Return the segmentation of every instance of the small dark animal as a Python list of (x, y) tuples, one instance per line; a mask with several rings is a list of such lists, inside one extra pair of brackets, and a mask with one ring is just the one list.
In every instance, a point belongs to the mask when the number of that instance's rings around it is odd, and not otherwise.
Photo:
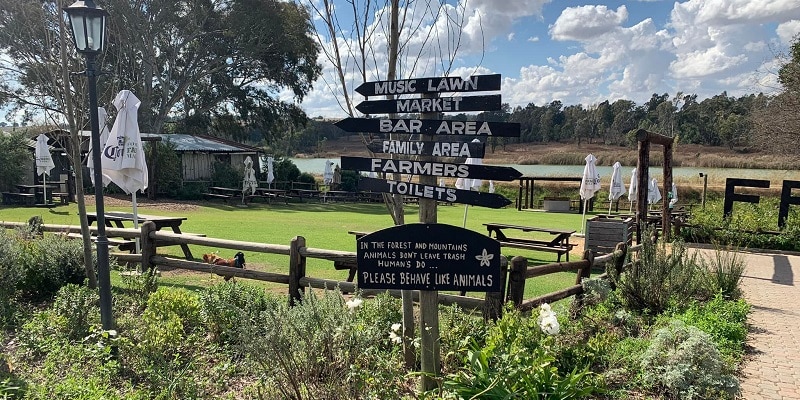
[[(203, 254), (203, 261), (207, 263), (217, 265), (245, 269), (246, 265), (245, 257), (242, 252), (237, 252), (233, 258), (229, 259), (225, 259), (220, 257), (213, 253)], [(231, 276), (226, 276), (223, 278), (227, 281), (233, 277)]]

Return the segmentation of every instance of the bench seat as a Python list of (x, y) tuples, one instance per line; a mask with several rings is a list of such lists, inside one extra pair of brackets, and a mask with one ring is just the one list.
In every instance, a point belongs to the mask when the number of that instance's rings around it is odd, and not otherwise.
[(213, 193), (205, 193), (204, 196), (210, 199), (220, 199), (227, 203), (229, 199), (232, 199), (233, 197), (229, 195)]
[(555, 253), (559, 256), (557, 259), (559, 263), (562, 255), (567, 254), (574, 248), (575, 244), (561, 245), (554, 245), (551, 243), (544, 241), (517, 239), (512, 239), (508, 240), (498, 240), (502, 247), (507, 247), (538, 251)]
[(14, 204), (23, 205), (34, 205), (36, 201), (35, 194), (31, 193), (23, 193), (7, 192), (3, 192), (2, 195), (3, 200), (3, 204), (8, 205)]

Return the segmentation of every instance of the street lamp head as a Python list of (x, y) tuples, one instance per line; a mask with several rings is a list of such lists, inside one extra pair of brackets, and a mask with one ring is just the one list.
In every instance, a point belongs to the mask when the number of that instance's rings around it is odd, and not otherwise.
[(78, 52), (85, 54), (98, 54), (103, 48), (105, 36), (105, 19), (109, 15), (107, 11), (95, 5), (94, 0), (79, 0), (69, 6), (63, 8), (69, 18), (73, 36), (73, 41)]
[(699, 177), (703, 177), (706, 175), (702, 172), (700, 172), (699, 175)]

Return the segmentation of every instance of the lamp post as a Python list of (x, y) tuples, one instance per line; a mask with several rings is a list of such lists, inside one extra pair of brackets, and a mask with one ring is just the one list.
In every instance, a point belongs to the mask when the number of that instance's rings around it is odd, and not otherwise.
[(702, 209), (705, 209), (706, 198), (707, 182), (708, 175), (704, 173), (700, 172), (698, 175), (704, 179), (702, 194), (702, 199), (701, 203), (702, 205)]
[(101, 148), (97, 110), (96, 73), (95, 58), (102, 51), (105, 37), (105, 18), (110, 14), (106, 11), (95, 5), (93, 0), (79, 0), (69, 6), (63, 8), (69, 17), (73, 39), (77, 51), (86, 57), (86, 74), (88, 81), (89, 103), (94, 173), (97, 224), (97, 238), (96, 242), (98, 263), (98, 280), (102, 329), (107, 330), (113, 329), (113, 318), (111, 302), (111, 292), (108, 241), (105, 230), (104, 207), (102, 177)]

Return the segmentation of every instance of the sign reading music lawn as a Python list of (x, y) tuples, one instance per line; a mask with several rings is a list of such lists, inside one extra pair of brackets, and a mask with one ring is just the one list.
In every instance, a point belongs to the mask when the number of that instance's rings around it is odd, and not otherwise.
[(357, 243), (358, 281), (359, 288), (368, 289), (436, 290), (495, 292), (501, 291), (500, 244), (494, 239), (473, 231), (450, 225), (417, 223), (395, 226), (371, 233), (358, 239)]
[(365, 96), (388, 95), (432, 93), (445, 92), (464, 92), (495, 91), (500, 90), (501, 80), (501, 74), (495, 74), (491, 75), (476, 75), (465, 78), (457, 77), (436, 77), (413, 79), (387, 81), (365, 82), (354, 90), (359, 93)]

